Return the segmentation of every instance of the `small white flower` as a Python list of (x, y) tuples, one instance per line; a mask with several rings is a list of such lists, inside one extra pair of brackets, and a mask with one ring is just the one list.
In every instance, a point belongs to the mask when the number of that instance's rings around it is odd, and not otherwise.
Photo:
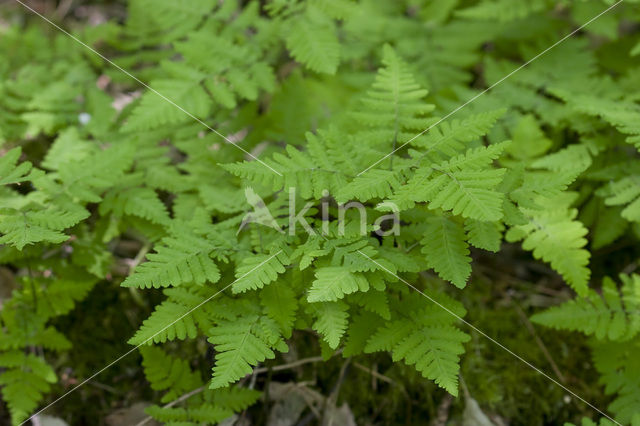
[(83, 125), (87, 125), (91, 119), (91, 115), (89, 113), (83, 112), (81, 113), (80, 113), (78, 117), (78, 121)]

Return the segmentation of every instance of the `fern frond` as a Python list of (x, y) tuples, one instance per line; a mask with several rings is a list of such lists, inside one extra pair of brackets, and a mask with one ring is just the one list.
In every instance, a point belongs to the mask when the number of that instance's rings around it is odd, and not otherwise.
[(67, 163), (58, 172), (65, 191), (71, 196), (80, 200), (90, 202), (99, 202), (104, 191), (114, 186), (123, 177), (125, 173), (133, 165), (135, 150), (135, 144), (121, 143), (104, 150), (99, 150), (79, 161), (74, 161)]
[(190, 308), (181, 304), (165, 301), (157, 306), (149, 318), (145, 320), (140, 328), (128, 343), (134, 345), (157, 343), (161, 343), (168, 340), (194, 338), (197, 336), (197, 327), (193, 316), (187, 314), (184, 318), (180, 318), (188, 312)]
[(620, 213), (622, 217), (633, 222), (640, 222), (640, 175), (633, 175), (614, 182), (610, 183), (609, 187), (599, 193), (605, 195), (606, 193), (605, 204), (611, 206), (625, 206)]
[(602, 296), (593, 290), (588, 290), (585, 296), (574, 299), (535, 315), (530, 319), (537, 323), (554, 328), (581, 332), (587, 335), (595, 335), (597, 339), (624, 340), (631, 339), (640, 332), (640, 276), (636, 275), (628, 276), (620, 275), (623, 284), (619, 292), (613, 280), (607, 277), (603, 278)]
[(292, 332), (295, 319), (295, 315), (298, 305), (298, 301), (294, 292), (286, 283), (277, 281), (263, 288), (260, 293), (261, 304), (263, 305), (265, 313), (281, 327), (283, 337), (287, 338), (291, 337)]
[(0, 366), (7, 369), (0, 374), (0, 383), (3, 400), (7, 402), (13, 423), (17, 425), (29, 417), (45, 394), (49, 392), (52, 384), (57, 382), (57, 378), (53, 369), (41, 358), (31, 354), (27, 355), (19, 351), (0, 353)]
[(442, 316), (442, 308), (432, 306), (421, 311), (411, 313), (409, 317), (392, 321), (374, 333), (369, 339), (365, 348), (365, 352), (369, 353), (383, 350), (392, 352), (394, 362), (402, 360), (409, 365), (415, 365), (417, 370), (453, 395), (458, 395), (459, 356), (464, 352), (463, 344), (469, 340), (469, 336), (453, 325), (455, 319), (449, 314)]
[(312, 327), (321, 334), (324, 340), (332, 349), (336, 349), (339, 345), (340, 341), (346, 330), (348, 322), (348, 305), (340, 300), (336, 302), (326, 302), (314, 303), (313, 306), (317, 318)]
[(433, 110), (434, 106), (422, 101), (429, 91), (423, 89), (416, 82), (407, 65), (389, 45), (385, 45), (383, 51), (383, 67), (379, 69), (374, 83), (361, 102), (361, 106), (357, 112), (353, 114), (357, 120), (369, 128), (361, 131), (356, 135), (356, 139), (367, 146), (380, 148), (386, 152), (393, 149), (400, 143), (406, 142), (421, 130), (428, 127), (433, 120), (425, 115)]
[(203, 238), (193, 235), (183, 234), (178, 237), (168, 237), (163, 239), (160, 246), (156, 247), (156, 253), (147, 254), (148, 261), (137, 266), (132, 275), (126, 278), (121, 286), (143, 288), (177, 286), (186, 283), (203, 284), (208, 281), (214, 283), (220, 279), (220, 273), (216, 263), (210, 258), (216, 248), (215, 244)]
[(479, 221), (471, 219), (467, 219), (465, 222), (465, 229), (468, 238), (468, 242), (475, 247), (496, 253), (499, 251), (502, 238), (501, 232), (503, 228), (500, 223)]
[(203, 19), (207, 12), (212, 10), (215, 4), (215, 0), (180, 0), (173, 2), (157, 2), (153, 0), (133, 0), (129, 6), (129, 13), (126, 25), (127, 34), (138, 37), (142, 41), (148, 43), (167, 43), (185, 34), (196, 27)]
[(271, 319), (254, 315), (246, 315), (230, 321), (222, 321), (210, 330), (208, 341), (214, 345), (217, 352), (216, 357), (216, 364), (213, 370), (213, 377), (210, 387), (214, 389), (224, 387), (252, 372), (252, 366), (267, 359), (272, 359), (276, 356), (272, 349), (275, 348), (281, 351), (287, 351), (287, 346), (279, 336), (278, 325)]
[(451, 121), (443, 121), (423, 135), (413, 140), (410, 144), (421, 149), (420, 156), (428, 158), (431, 162), (439, 162), (445, 159), (450, 158), (462, 152), (466, 151), (470, 142), (477, 140), (486, 135), (500, 118), (505, 114), (504, 108), (492, 111), (484, 112), (472, 115), (464, 119), (455, 119)]
[(341, 188), (335, 196), (336, 200), (340, 203), (344, 203), (351, 199), (356, 199), (362, 202), (366, 202), (374, 198), (385, 198), (391, 195), (394, 189), (400, 186), (397, 174), (391, 171), (385, 170), (373, 169), (357, 177), (349, 183)]
[(425, 254), (428, 265), (436, 271), (440, 277), (451, 282), (459, 288), (464, 288), (467, 280), (471, 273), (469, 250), (462, 225), (454, 219), (443, 216), (435, 216), (428, 219), (423, 239), (421, 241), (422, 249), (422, 253)]
[(506, 170), (489, 168), (489, 164), (499, 156), (506, 145), (504, 143), (469, 150), (464, 154), (453, 158), (440, 164), (420, 168), (406, 184), (400, 187), (389, 199), (401, 208), (410, 208), (417, 202), (427, 202), (430, 209), (442, 209), (464, 217), (484, 221), (494, 221), (499, 219), (503, 216), (502, 207), (504, 194), (496, 190)]
[[(210, 109), (211, 102), (206, 92), (198, 80), (190, 79), (180, 80), (174, 79), (151, 81), (150, 86), (160, 93), (163, 97), (152, 91), (145, 92), (139, 104), (132, 112), (123, 128), (124, 131), (141, 131), (155, 129), (162, 126), (179, 124), (189, 122), (192, 118), (175, 105), (178, 105), (191, 114), (201, 119), (205, 119)], [(168, 99), (172, 102), (167, 102), (164, 98)]]
[[(224, 318), (228, 315), (233, 315), (233, 311), (229, 311), (227, 314), (210, 309), (211, 303), (199, 305), (209, 297), (209, 293), (201, 294), (192, 292), (184, 288), (172, 288), (164, 291), (168, 298), (163, 302), (157, 305), (154, 311), (144, 322), (128, 343), (134, 345), (162, 343), (168, 340), (195, 338), (198, 334), (198, 329), (203, 332), (208, 330), (212, 324), (211, 318)], [(206, 289), (213, 294), (216, 289)], [(198, 309), (192, 310), (197, 305)]]
[(233, 293), (240, 293), (261, 288), (277, 279), (279, 275), (285, 273), (285, 266), (291, 262), (283, 250), (276, 255), (270, 254), (261, 254), (244, 257), (236, 269), (236, 280), (232, 287)]
[(0, 244), (10, 244), (21, 250), (27, 245), (41, 242), (60, 243), (67, 240), (70, 236), (60, 232), (89, 217), (89, 212), (80, 206), (72, 204), (67, 204), (60, 206), (50, 203), (48, 209), (18, 210), (10, 208), (0, 208), (0, 233), (4, 234), (0, 239)]
[(601, 375), (600, 382), (605, 384), (605, 394), (615, 394), (613, 401), (608, 408), (616, 415), (616, 419), (623, 424), (633, 424), (632, 420), (636, 421), (640, 412), (640, 343), (635, 339), (628, 342), (620, 342), (598, 341), (592, 344), (593, 360), (596, 369)]
[(160, 407), (155, 405), (145, 408), (145, 413), (158, 421), (163, 422), (168, 425), (181, 425), (188, 426), (199, 424), (207, 424), (214, 425), (219, 423), (233, 415), (233, 411), (226, 408), (208, 404), (203, 404), (197, 407), (191, 408)]
[(142, 218), (148, 220), (153, 223), (163, 225), (169, 225), (170, 219), (166, 207), (158, 197), (158, 195), (153, 189), (145, 187), (136, 187), (123, 190), (112, 190), (107, 193), (103, 202), (100, 207), (101, 214), (113, 213), (116, 217), (123, 217), (125, 214)]
[(143, 359), (142, 364), (145, 376), (151, 385), (152, 389), (159, 391), (167, 391), (162, 397), (161, 402), (169, 402), (194, 389), (202, 385), (202, 380), (199, 374), (191, 370), (188, 362), (184, 359), (174, 357), (169, 355), (160, 348), (153, 346), (144, 346), (139, 349)]
[(588, 241), (583, 237), (587, 234), (587, 230), (580, 221), (574, 220), (578, 212), (574, 209), (561, 209), (542, 211), (522, 209), (529, 217), (529, 223), (511, 228), (504, 237), (511, 242), (523, 240), (522, 246), (526, 250), (532, 251), (535, 258), (549, 262), (554, 270), (561, 274), (577, 293), (582, 296), (586, 295), (590, 272), (587, 266), (589, 262), (590, 254), (584, 247)]
[(307, 12), (294, 18), (289, 29), (287, 27), (286, 45), (294, 59), (302, 63), (308, 68), (319, 73), (335, 74), (340, 61), (340, 44), (336, 35), (335, 24), (313, 9), (308, 9)]
[(21, 148), (17, 147), (6, 152), (0, 159), (0, 185), (5, 185), (23, 182), (29, 179), (28, 175), (31, 170), (32, 166), (30, 162), (24, 162), (17, 164), (22, 152)]
[(523, 3), (519, 2), (514, 2), (507, 0), (486, 0), (473, 6), (457, 11), (456, 15), (464, 18), (473, 19), (477, 19), (496, 20), (506, 22), (524, 18), (534, 13), (546, 9), (548, 1), (544, 0), (535, 0)]
[(330, 266), (316, 269), (315, 273), (316, 279), (309, 290), (307, 298), (308, 302), (323, 302), (336, 301), (343, 298), (346, 294), (350, 294), (359, 291), (366, 292), (369, 288), (369, 284), (364, 276), (358, 273), (353, 273), (347, 268)]

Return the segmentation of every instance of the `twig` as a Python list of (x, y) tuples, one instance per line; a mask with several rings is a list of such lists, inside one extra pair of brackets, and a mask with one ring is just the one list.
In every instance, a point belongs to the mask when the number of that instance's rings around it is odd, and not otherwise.
[(630, 274), (635, 271), (638, 267), (638, 261), (635, 261), (626, 266), (622, 271), (622, 273), (626, 274)]
[(60, 20), (62, 20), (67, 14), (72, 6), (73, 0), (62, 0), (57, 8), (54, 13), (55, 16)]
[[(255, 374), (260, 374), (265, 373), (269, 371), (269, 368), (273, 372), (290, 369), (302, 365), (310, 363), (319, 362), (325, 359), (321, 356), (316, 356), (312, 357), (306, 358), (299, 360), (286, 364), (279, 365), (271, 367), (264, 367), (253, 370)], [(335, 352), (334, 356), (339, 354), (343, 351), (341, 350)]]
[[(299, 360), (291, 363), (279, 365), (271, 367), (272, 372), (290, 369), (302, 365), (310, 363), (319, 362), (324, 359), (320, 356), (315, 356), (317, 357), (312, 357)], [(265, 373), (269, 371), (269, 367), (263, 367), (254, 370), (254, 374), (260, 374)]]
[(525, 313), (515, 301), (509, 297), (509, 299), (512, 303), (516, 311), (521, 318), (526, 327), (530, 333), (533, 337), (545, 357), (551, 366), (554, 372), (559, 379), (562, 383), (566, 383), (566, 379), (551, 356), (551, 355), (541, 339), (540, 338)]
[(361, 370), (366, 372), (377, 379), (381, 380), (394, 386), (400, 386), (399, 384), (392, 379), (388, 377), (359, 363), (355, 362), (352, 364), (357, 368)]
[(449, 413), (451, 405), (453, 401), (453, 397), (450, 393), (446, 393), (437, 408), (436, 416), (431, 424), (433, 426), (445, 426), (449, 418)]
[(118, 394), (118, 390), (110, 386), (94, 381), (91, 381), (87, 383), (98, 388), (109, 392), (114, 394)]
[(321, 423), (324, 425), (333, 426), (333, 417), (335, 413), (335, 409), (340, 389), (346, 377), (351, 358), (347, 358), (341, 367), (338, 378), (330, 394), (325, 401), (325, 408), (323, 416), (329, 413), (329, 417), (327, 421)]
[(134, 259), (133, 259), (129, 262), (127, 262), (129, 269), (130, 273), (140, 264), (150, 249), (150, 244), (144, 244), (137, 254)]

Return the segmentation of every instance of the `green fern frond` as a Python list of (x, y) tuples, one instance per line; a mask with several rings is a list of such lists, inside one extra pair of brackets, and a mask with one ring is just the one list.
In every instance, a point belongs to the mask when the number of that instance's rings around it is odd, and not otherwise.
[(17, 183), (23, 182), (29, 179), (28, 175), (31, 170), (32, 166), (30, 162), (24, 162), (17, 164), (22, 152), (21, 148), (17, 147), (6, 152), (0, 159), (0, 185), (16, 184)]
[(167, 391), (162, 397), (161, 402), (169, 402), (194, 389), (202, 385), (202, 380), (198, 374), (192, 371), (187, 361), (183, 359), (171, 356), (161, 349), (154, 346), (144, 346), (139, 349), (143, 359), (142, 364), (145, 376), (151, 385), (152, 389), (159, 391)]
[(413, 137), (420, 131), (428, 127), (433, 119), (425, 117), (435, 107), (422, 101), (429, 91), (423, 89), (416, 82), (407, 65), (389, 45), (385, 45), (383, 51), (383, 67), (379, 69), (374, 83), (361, 102), (361, 107), (353, 114), (356, 120), (370, 128), (358, 132), (355, 137), (359, 141), (366, 140), (368, 146), (380, 148), (385, 152), (393, 149), (399, 144), (407, 141)]
[(486, 0), (473, 6), (457, 11), (456, 15), (464, 18), (473, 19), (477, 19), (496, 20), (506, 22), (525, 18), (530, 15), (545, 9), (548, 4), (548, 0), (535, 0), (523, 3), (519, 2), (514, 2), (507, 0)]
[(316, 278), (312, 284), (308, 294), (307, 301), (312, 303), (315, 302), (323, 302), (336, 301), (343, 298), (346, 294), (350, 294), (359, 291), (366, 292), (369, 288), (369, 284), (364, 276), (358, 273), (353, 273), (347, 268), (330, 266), (316, 269), (315, 274)]
[(487, 222), (470, 219), (466, 219), (465, 222), (465, 230), (467, 234), (468, 241), (472, 246), (496, 253), (499, 251), (502, 239), (502, 235), (501, 232), (503, 228), (500, 223), (492, 222)]
[[(469, 336), (453, 325), (456, 319), (446, 312), (443, 317), (441, 307), (432, 306), (421, 311), (411, 313), (408, 318), (394, 320), (376, 331), (369, 339), (364, 350), (368, 353), (385, 350), (392, 352), (394, 362), (402, 360), (409, 365), (415, 365), (417, 370), (453, 395), (458, 395), (459, 356), (464, 352), (463, 344), (469, 340)], [(460, 306), (454, 309), (460, 312)]]
[(203, 284), (208, 281), (214, 283), (220, 279), (220, 273), (216, 264), (211, 258), (212, 253), (216, 250), (216, 245), (206, 239), (184, 233), (178, 237), (168, 237), (163, 239), (160, 246), (156, 246), (156, 253), (147, 254), (148, 261), (137, 266), (132, 275), (126, 278), (121, 286), (143, 288), (177, 286), (186, 283)]
[(263, 288), (260, 293), (261, 304), (263, 305), (265, 313), (279, 325), (285, 338), (291, 337), (294, 323), (296, 318), (295, 316), (298, 305), (298, 301), (295, 293), (285, 282), (277, 281)]
[(422, 249), (422, 253), (425, 254), (428, 265), (436, 271), (440, 277), (451, 282), (459, 288), (464, 288), (471, 271), (469, 251), (465, 236), (464, 229), (460, 223), (454, 219), (443, 216), (435, 216), (428, 219), (423, 239), (421, 241)]
[(163, 2), (159, 3), (152, 0), (131, 0), (129, 7), (129, 13), (126, 25), (126, 32), (131, 36), (135, 36), (148, 43), (167, 43), (187, 33), (198, 25), (202, 20), (207, 11), (211, 11), (216, 3), (212, 0), (199, 0), (189, 1), (181, 0), (174, 2)]
[[(321, 198), (326, 190), (334, 194), (346, 181), (342, 167), (338, 164), (327, 154), (326, 140), (333, 136), (329, 132), (321, 132), (318, 136), (307, 133), (307, 138), (309, 151), (303, 152), (289, 145), (286, 149), (286, 155), (279, 153), (274, 154), (272, 158), (263, 160), (269, 167), (255, 161), (223, 165), (226, 170), (235, 175), (248, 180), (254, 184), (262, 186), (270, 186), (275, 191), (282, 189), (295, 188), (298, 194), (305, 199), (310, 197)], [(277, 175), (273, 170), (277, 170), (282, 176)]]
[(616, 415), (616, 419), (623, 424), (633, 424), (637, 422), (640, 409), (640, 343), (635, 339), (628, 342), (616, 342), (602, 341), (592, 344), (594, 365), (601, 376), (600, 382), (605, 384), (605, 394), (616, 394), (608, 408)]
[(550, 209), (545, 211), (522, 209), (528, 216), (529, 223), (511, 228), (505, 236), (507, 241), (513, 242), (523, 240), (522, 246), (526, 250), (532, 251), (535, 258), (549, 262), (554, 270), (561, 274), (577, 293), (582, 296), (586, 295), (590, 271), (587, 266), (589, 262), (590, 254), (584, 247), (588, 241), (583, 237), (587, 234), (587, 230), (580, 221), (575, 220), (578, 212), (574, 209)]
[(502, 206), (504, 194), (496, 190), (504, 175), (506, 169), (490, 169), (489, 164), (499, 156), (507, 144), (503, 143), (469, 150), (464, 154), (438, 164), (420, 168), (406, 184), (400, 187), (389, 199), (402, 209), (412, 207), (415, 202), (427, 202), (430, 209), (442, 209), (464, 217), (484, 221), (494, 221), (503, 217)]
[(287, 32), (286, 45), (293, 57), (310, 69), (320, 73), (335, 74), (340, 62), (340, 53), (341, 47), (336, 34), (335, 24), (321, 13), (313, 9), (308, 9), (307, 12), (296, 17), (285, 27)]
[(348, 305), (341, 301), (335, 302), (326, 302), (314, 303), (313, 306), (317, 318), (312, 327), (321, 334), (325, 342), (333, 349), (337, 348), (341, 339), (345, 332), (348, 324)]
[(226, 408), (208, 404), (203, 404), (197, 407), (191, 408), (160, 407), (155, 405), (145, 408), (145, 413), (156, 420), (172, 426), (187, 426), (202, 424), (207, 424), (214, 425), (219, 423), (233, 415), (233, 411)]
[(85, 219), (89, 216), (89, 212), (80, 206), (69, 204), (60, 207), (51, 203), (47, 209), (30, 209), (18, 210), (10, 208), (0, 208), (0, 233), (4, 234), (0, 239), (0, 244), (10, 244), (21, 250), (27, 245), (34, 244), (40, 242), (60, 243), (65, 241), (70, 237), (61, 231), (72, 226)]
[(226, 386), (252, 372), (252, 365), (256, 365), (266, 359), (272, 359), (276, 356), (272, 349), (287, 352), (287, 346), (281, 338), (278, 325), (271, 319), (254, 315), (247, 315), (230, 321), (222, 321), (209, 331), (210, 336), (208, 341), (214, 345), (217, 352), (216, 357), (216, 364), (213, 370), (213, 378), (210, 386), (213, 390)]
[[(157, 305), (154, 311), (144, 322), (128, 343), (134, 345), (162, 343), (168, 340), (195, 338), (198, 334), (198, 330), (205, 332), (212, 326), (212, 318), (224, 318), (228, 315), (233, 315), (233, 311), (228, 312), (227, 314), (210, 309), (211, 303), (201, 304), (209, 297), (209, 293), (202, 294), (182, 288), (171, 288), (164, 291), (168, 297), (165, 301)], [(213, 294), (216, 289), (206, 289)], [(193, 308), (199, 306), (198, 310)]]
[(289, 264), (290, 260), (284, 251), (275, 254), (261, 254), (244, 257), (236, 269), (236, 280), (232, 287), (233, 293), (240, 293), (261, 288), (277, 279), (279, 275), (285, 273), (285, 266)]
[(49, 392), (52, 384), (57, 382), (57, 378), (53, 369), (41, 358), (31, 354), (27, 355), (19, 351), (0, 353), (0, 367), (7, 369), (0, 374), (0, 383), (3, 400), (7, 402), (13, 423), (18, 424), (28, 418), (45, 394)]
[(574, 299), (535, 315), (530, 319), (537, 323), (554, 328), (581, 332), (587, 335), (595, 335), (597, 339), (624, 340), (631, 339), (640, 332), (640, 276), (636, 275), (629, 276), (621, 275), (620, 278), (623, 284), (619, 292), (614, 281), (607, 277), (603, 278), (602, 296), (593, 290), (588, 290), (585, 296)]
[(197, 326), (194, 318), (190, 315), (182, 316), (189, 312), (190, 308), (181, 304), (165, 301), (156, 307), (154, 311), (149, 318), (145, 320), (140, 328), (128, 343), (134, 345), (160, 343), (170, 340), (178, 339), (183, 340), (187, 338), (195, 338), (197, 335)]
[[(205, 119), (209, 112), (211, 103), (206, 92), (197, 79), (173, 80), (166, 79), (166, 80), (151, 81), (150, 86), (163, 96), (151, 91), (144, 94), (139, 104), (133, 111), (122, 130), (129, 131), (139, 131), (155, 129), (161, 126), (172, 125), (189, 122), (193, 119), (181, 109), (201, 119)], [(165, 98), (171, 101), (167, 102)]]
[(419, 156), (428, 158), (431, 162), (438, 162), (444, 159), (450, 158), (462, 152), (466, 151), (470, 142), (477, 140), (486, 135), (492, 128), (495, 124), (505, 113), (504, 108), (491, 111), (475, 114), (461, 120), (457, 119), (442, 122), (411, 142), (411, 145), (421, 149)]
[(352, 181), (341, 188), (335, 196), (336, 200), (340, 203), (344, 203), (351, 199), (356, 199), (362, 202), (366, 202), (374, 198), (387, 198), (393, 193), (394, 189), (400, 186), (397, 173), (387, 170), (373, 169), (357, 177)]
[(608, 187), (602, 188), (604, 189), (598, 193), (606, 196), (604, 201), (606, 205), (613, 206), (625, 206), (620, 213), (623, 218), (633, 222), (640, 222), (640, 175), (633, 175), (611, 183)]

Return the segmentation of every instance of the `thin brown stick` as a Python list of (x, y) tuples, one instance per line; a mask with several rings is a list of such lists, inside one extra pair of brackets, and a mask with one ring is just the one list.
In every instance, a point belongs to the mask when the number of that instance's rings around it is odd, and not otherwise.
[(354, 361), (353, 366), (369, 374), (379, 380), (383, 381), (396, 387), (406, 396), (408, 395), (403, 385), (400, 384), (387, 376), (384, 375), (361, 364)]
[[(299, 360), (286, 364), (274, 366), (270, 368), (272, 372), (290, 369), (306, 364), (311, 363), (323, 361), (323, 356), (314, 356), (316, 357), (311, 357)], [(261, 367), (263, 368), (258, 368), (254, 370), (254, 374), (260, 374), (265, 373), (269, 371), (269, 367)]]
[(562, 383), (566, 383), (566, 380), (564, 376), (553, 359), (547, 348), (544, 343), (538, 335), (533, 326), (524, 312), (520, 307), (517, 302), (510, 299), (516, 311), (521, 318), (526, 327), (530, 333), (533, 337), (545, 357), (551, 366), (554, 372), (559, 379)]

